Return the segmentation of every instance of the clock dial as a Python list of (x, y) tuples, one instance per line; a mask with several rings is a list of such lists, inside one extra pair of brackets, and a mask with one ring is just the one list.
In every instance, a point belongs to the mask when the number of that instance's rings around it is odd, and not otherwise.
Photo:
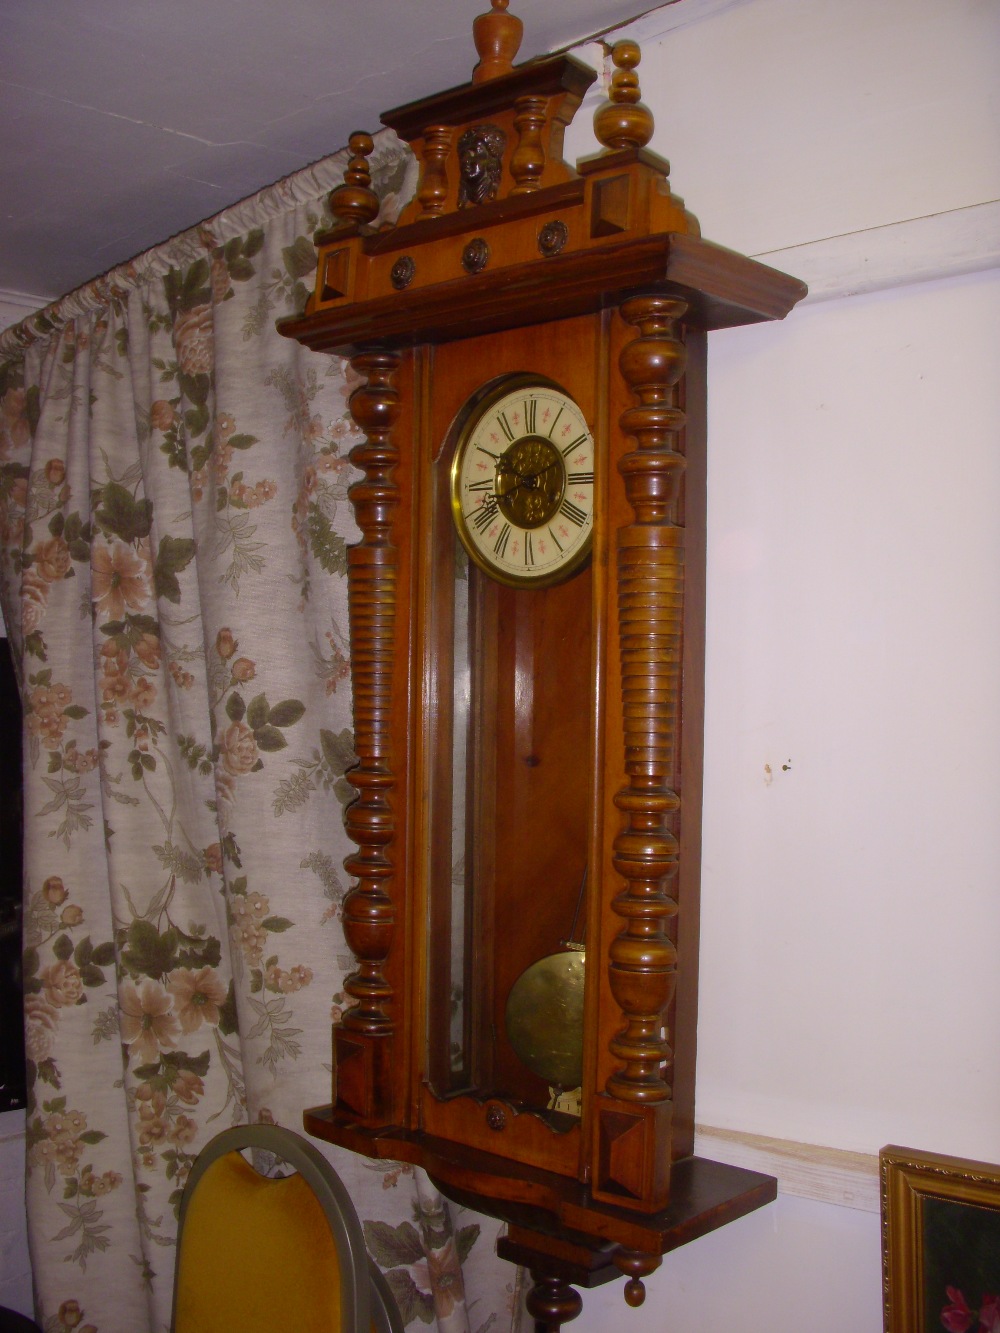
[(594, 482), (594, 439), (579, 407), (570, 396), (549, 381), (521, 376), (507, 379), (478, 405), (462, 430), (452, 468), (452, 504), (458, 531), (471, 559), (499, 582), (517, 586), (544, 586), (562, 579), (580, 565), (589, 551), (593, 526)]

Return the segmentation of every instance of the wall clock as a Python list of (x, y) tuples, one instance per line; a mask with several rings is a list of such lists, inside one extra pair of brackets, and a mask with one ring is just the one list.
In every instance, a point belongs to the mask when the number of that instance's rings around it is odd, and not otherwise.
[(351, 455), (362, 475), (350, 492), (362, 538), (348, 553), (358, 793), (346, 816), (353, 886), (344, 903), (344, 930), (358, 967), (345, 986), (354, 1003), (335, 1027), (332, 1102), (305, 1113), (309, 1132), (366, 1155), (422, 1164), (448, 1195), (508, 1222), (499, 1251), (534, 1274), (528, 1304), (540, 1330), (556, 1330), (581, 1309), (577, 1290), (623, 1275), (632, 1305), (664, 1253), (773, 1199), (774, 1179), (693, 1156), (702, 745), (706, 334), (714, 328), (785, 316), (806, 290), (799, 281), (708, 242), (669, 184), (669, 164), (648, 149), (653, 118), (639, 100), (636, 44), (618, 43), (610, 95), (594, 118), (601, 151), (572, 168), (561, 159), (562, 133), (595, 75), (567, 54), (513, 66), (521, 24), (499, 0), (473, 26), (480, 59), (469, 84), (387, 113), (382, 119), (412, 146), (422, 169), (417, 194), (395, 226), (375, 230), (366, 133), (352, 135), (346, 181), (330, 197), (336, 223), (320, 238), (316, 287), (304, 313), (279, 327), (311, 348), (347, 357), (362, 380), (350, 408), (365, 437)]

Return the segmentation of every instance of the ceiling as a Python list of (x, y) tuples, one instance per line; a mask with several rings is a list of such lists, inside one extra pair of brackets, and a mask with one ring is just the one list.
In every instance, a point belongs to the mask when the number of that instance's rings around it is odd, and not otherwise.
[[(489, 5), (479, 0), (227, 0), (3, 0), (0, 48), (0, 291), (53, 299), (253, 192), (343, 146), (353, 129), (377, 129), (381, 111), (468, 81), (477, 58), (471, 36), (471, 19)], [(607, 30), (655, 7), (648, 0), (514, 0), (513, 9), (524, 22), (525, 36), (518, 60), (555, 50)]]

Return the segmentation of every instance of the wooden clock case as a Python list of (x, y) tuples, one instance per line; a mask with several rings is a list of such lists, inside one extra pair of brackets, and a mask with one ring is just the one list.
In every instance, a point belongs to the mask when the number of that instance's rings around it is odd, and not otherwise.
[[(595, 75), (568, 54), (513, 66), (520, 23), (496, 0), (474, 31), (481, 59), (470, 84), (388, 113), (382, 119), (412, 146), (422, 168), (417, 195), (394, 226), (375, 230), (366, 133), (353, 135), (346, 181), (330, 198), (337, 223), (319, 239), (318, 282), (304, 314), (279, 326), (310, 348), (347, 357), (361, 379), (350, 408), (365, 438), (351, 453), (363, 476), (350, 490), (362, 539), (348, 554), (358, 794), (345, 819), (358, 851), (345, 862), (355, 882), (344, 904), (344, 933), (359, 965), (345, 987), (355, 1004), (335, 1027), (333, 1100), (305, 1114), (308, 1132), (366, 1155), (423, 1165), (447, 1195), (508, 1222), (499, 1252), (533, 1271), (529, 1306), (540, 1329), (557, 1329), (581, 1309), (576, 1287), (627, 1275), (626, 1300), (635, 1305), (663, 1253), (773, 1199), (774, 1179), (693, 1156), (703, 689), (706, 332), (784, 315), (806, 291), (799, 281), (707, 242), (668, 184), (669, 164), (646, 148), (653, 120), (639, 100), (635, 43), (617, 45), (611, 94), (594, 118), (602, 151), (571, 169), (561, 158), (562, 132)], [(518, 373), (547, 377), (577, 402), (595, 440), (594, 539), (588, 566), (553, 588), (506, 588), (471, 570), (460, 631), (472, 645), (472, 751), (464, 775), (455, 774), (456, 564), (447, 470), (463, 418), (492, 385)], [(543, 1081), (524, 1069), (503, 1040), (503, 1003), (518, 975), (566, 936), (584, 866), (586, 968), (580, 1115), (549, 1109)], [(455, 812), (466, 822), (466, 897), (451, 895)], [(451, 1012), (453, 982), (469, 987), (457, 1044)]]

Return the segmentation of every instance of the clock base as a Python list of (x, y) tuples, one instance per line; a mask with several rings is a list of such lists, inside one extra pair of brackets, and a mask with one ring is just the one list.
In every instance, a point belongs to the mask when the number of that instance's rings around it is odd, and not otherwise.
[(527, 1306), (536, 1321), (536, 1333), (553, 1333), (577, 1316), (582, 1306), (574, 1287), (592, 1288), (625, 1275), (625, 1301), (639, 1306), (645, 1295), (641, 1279), (659, 1267), (661, 1256), (776, 1199), (777, 1180), (762, 1173), (694, 1156), (683, 1157), (672, 1163), (670, 1201), (660, 1212), (644, 1214), (593, 1199), (589, 1188), (576, 1180), (487, 1154), (423, 1133), (398, 1128), (366, 1129), (339, 1114), (334, 1106), (324, 1106), (303, 1113), (307, 1133), (372, 1158), (421, 1165), (444, 1194), (461, 1205), (507, 1222), (507, 1234), (497, 1243), (500, 1256), (530, 1270), (534, 1283)]

